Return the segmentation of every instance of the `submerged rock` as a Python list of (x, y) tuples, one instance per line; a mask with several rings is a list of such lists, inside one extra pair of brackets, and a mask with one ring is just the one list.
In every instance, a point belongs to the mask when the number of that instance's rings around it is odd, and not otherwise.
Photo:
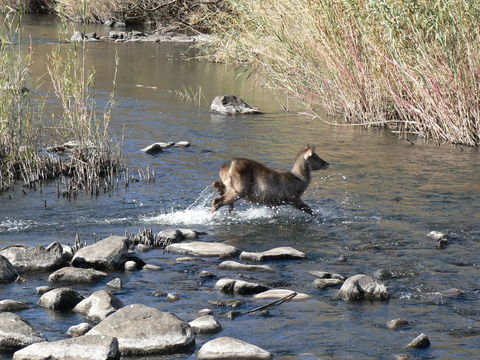
[(426, 235), (429, 237), (437, 241), (440, 240), (444, 239), (448, 240), (448, 235), (442, 232), (438, 231), (431, 231)]
[(91, 283), (96, 282), (102, 279), (107, 276), (107, 273), (96, 270), (90, 269), (86, 269), (71, 267), (65, 267), (56, 271), (49, 276), (48, 281), (51, 282), (74, 283)]
[(408, 344), (404, 347), (409, 348), (426, 348), (430, 346), (430, 341), (428, 337), (428, 336), (423, 333), (422, 333), (414, 339)]
[(248, 295), (261, 293), (269, 289), (268, 287), (258, 284), (241, 280), (229, 279), (225, 278), (217, 281), (215, 285), (216, 289), (228, 294)]
[(225, 115), (248, 114), (257, 114), (262, 113), (256, 108), (252, 107), (246, 103), (241, 99), (233, 95), (223, 95), (215, 97), (211, 104), (210, 111), (214, 113)]
[(45, 271), (57, 269), (66, 264), (63, 254), (63, 249), (61, 244), (55, 241), (46, 248), (40, 246), (32, 247), (14, 246), (0, 251), (0, 255), (4, 256), (20, 273), (32, 271)]
[(67, 334), (72, 337), (76, 337), (81, 336), (87, 333), (92, 327), (92, 325), (88, 323), (84, 322), (77, 325), (72, 326), (67, 330)]
[(242, 252), (240, 255), (240, 259), (244, 260), (253, 261), (278, 260), (276, 259), (302, 259), (306, 257), (304, 253), (297, 250), (291, 247), (280, 247), (272, 249), (262, 252)]
[(29, 322), (18, 315), (10, 312), (0, 313), (0, 350), (16, 350), (37, 342), (45, 341), (46, 339), (43, 335), (35, 330)]
[(221, 243), (204, 242), (194, 241), (194, 242), (174, 244), (170, 245), (166, 247), (166, 251), (170, 252), (193, 255), (197, 256), (210, 257), (229, 257), (234, 256), (239, 253), (239, 250), (233, 246)]
[(4, 300), (0, 300), (0, 312), (13, 312), (22, 310), (30, 308), (31, 307), (27, 304), (23, 302), (17, 301), (15, 300), (8, 299)]
[(155, 155), (160, 153), (163, 152), (163, 148), (161, 144), (159, 143), (154, 143), (140, 150), (141, 151), (149, 155)]
[(344, 281), (339, 279), (331, 278), (321, 278), (313, 281), (313, 286), (314, 286), (319, 289), (325, 289), (331, 287), (338, 286), (342, 285)]
[(155, 354), (172, 354), (191, 350), (195, 343), (193, 331), (188, 323), (181, 320), (175, 315), (171, 313), (163, 312), (155, 308), (146, 306), (141, 304), (134, 304), (123, 307), (108, 317), (89, 331), (86, 335), (109, 335), (117, 338), (119, 342), (119, 348), (122, 356), (135, 356)]
[(390, 329), (395, 329), (407, 327), (410, 325), (408, 321), (402, 318), (398, 318), (391, 320), (387, 321), (387, 327)]
[(74, 312), (78, 312), (86, 317), (91, 321), (98, 322), (104, 319), (116, 311), (124, 306), (123, 302), (115, 296), (109, 292), (105, 290), (100, 290), (94, 292), (87, 298), (78, 303), (73, 309)]
[(16, 352), (13, 356), (12, 360), (67, 360), (71, 359), (80, 360), (120, 360), (120, 355), (117, 338), (108, 336), (81, 336), (52, 342), (41, 342), (29, 346)]
[(241, 306), (245, 304), (245, 302), (241, 300), (227, 299), (220, 299), (218, 300), (209, 300), (208, 303), (215, 306), (219, 306), (236, 308)]
[(161, 267), (157, 265), (151, 264), (147, 264), (143, 266), (142, 270), (146, 270), (155, 271), (161, 270)]
[(80, 267), (93, 267), (99, 269), (122, 269), (125, 263), (129, 258), (127, 243), (127, 238), (122, 236), (110, 236), (91, 245), (79, 249), (72, 260), (72, 265)]
[(76, 291), (70, 288), (58, 288), (47, 292), (41, 296), (38, 302), (40, 306), (53, 310), (57, 310), (61, 311), (70, 310), (74, 308), (78, 303), (84, 299), (84, 296), (80, 294)]
[(307, 273), (321, 279), (334, 279), (345, 280), (345, 277), (339, 274), (322, 271), (318, 271), (315, 270), (311, 271), (307, 271)]
[(106, 284), (109, 287), (115, 289), (122, 289), (123, 285), (121, 279), (119, 278), (114, 278)]
[(192, 328), (195, 334), (207, 334), (216, 333), (220, 331), (221, 330), (221, 326), (218, 322), (213, 316), (209, 315), (204, 315), (190, 322), (189, 324)]
[[(257, 294), (253, 296), (256, 299), (280, 299), (290, 295), (294, 293), (294, 291), (286, 289), (272, 289)], [(289, 300), (302, 300), (310, 298), (310, 296), (304, 293), (296, 293), (296, 295), (291, 299)]]
[(389, 294), (386, 286), (369, 276), (362, 274), (358, 274), (350, 277), (346, 280), (337, 294), (337, 298), (346, 301), (375, 300), (385, 300), (389, 298)]
[(197, 353), (197, 359), (220, 359), (224, 360), (228, 359), (241, 360), (243, 359), (248, 360), (257, 360), (270, 359), (273, 357), (271, 353), (259, 347), (231, 337), (220, 337), (205, 343)]
[(272, 272), (276, 272), (270, 266), (266, 265), (249, 265), (240, 263), (233, 261), (224, 261), (218, 265), (218, 269), (224, 270), (245, 271), (257, 271)]
[(1, 255), (0, 256), (0, 283), (6, 283), (13, 282), (17, 279), (18, 275), (18, 273), (14, 266), (8, 261), (8, 259)]
[(180, 300), (180, 298), (178, 294), (174, 293), (168, 293), (166, 296), (166, 300), (170, 302), (175, 302), (179, 300)]

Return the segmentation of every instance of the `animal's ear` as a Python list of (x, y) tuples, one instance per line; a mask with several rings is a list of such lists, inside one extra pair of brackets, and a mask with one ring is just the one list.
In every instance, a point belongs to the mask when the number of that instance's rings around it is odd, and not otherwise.
[(314, 151), (313, 147), (312, 147), (309, 145), (308, 144), (305, 148), (304, 153), (304, 159), (306, 160), (313, 155)]

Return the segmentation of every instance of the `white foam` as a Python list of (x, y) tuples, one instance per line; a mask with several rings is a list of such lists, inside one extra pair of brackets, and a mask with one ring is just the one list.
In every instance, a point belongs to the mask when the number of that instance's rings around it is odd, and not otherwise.
[(5, 220), (0, 220), (0, 232), (9, 232), (20, 231), (28, 229), (33, 226), (37, 223), (31, 220), (23, 220), (13, 219), (15, 220), (7, 219), (3, 219)]

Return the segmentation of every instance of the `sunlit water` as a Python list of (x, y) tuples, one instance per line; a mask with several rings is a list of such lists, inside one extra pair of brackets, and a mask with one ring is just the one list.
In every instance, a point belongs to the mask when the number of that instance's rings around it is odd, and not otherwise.
[[(88, 242), (113, 234), (133, 233), (142, 228), (193, 228), (207, 232), (201, 240), (225, 242), (247, 251), (260, 251), (279, 246), (292, 246), (306, 253), (307, 260), (267, 262), (277, 273), (238, 273), (216, 270), (221, 260), (208, 258), (201, 261), (177, 264), (176, 255), (157, 250), (141, 254), (145, 261), (163, 267), (159, 272), (112, 273), (105, 281), (93, 286), (73, 286), (86, 295), (105, 286), (113, 277), (121, 277), (126, 287), (114, 293), (126, 304), (139, 302), (173, 312), (189, 322), (200, 308), (212, 307), (224, 329), (218, 336), (232, 336), (260, 346), (272, 352), (277, 359), (392, 359), (395, 354), (407, 353), (416, 359), (479, 359), (480, 339), (480, 156), (477, 150), (421, 144), (411, 145), (388, 134), (347, 127), (332, 127), (317, 120), (280, 111), (290, 104), (284, 95), (270, 93), (225, 65), (182, 60), (188, 52), (186, 45), (164, 44), (116, 44), (88, 43), (88, 63), (96, 69), (97, 102), (102, 109), (111, 87), (115, 54), (119, 54), (120, 62), (112, 129), (119, 138), (124, 134), (124, 149), (130, 167), (156, 168), (156, 182), (121, 184), (115, 192), (93, 199), (87, 196), (71, 201), (58, 197), (55, 184), (34, 192), (17, 186), (15, 191), (0, 197), (0, 242), (2, 246), (15, 243), (46, 245), (52, 241), (73, 242), (76, 234)], [(319, 155), (330, 163), (329, 169), (314, 173), (312, 183), (302, 198), (317, 212), (313, 218), (286, 206), (275, 210), (239, 202), (231, 213), (226, 209), (211, 214), (210, 205), (215, 195), (211, 182), (217, 179), (219, 166), (230, 157), (250, 157), (279, 168), (289, 168), (297, 151), (307, 143), (317, 144)], [(221, 277), (243, 277), (273, 287), (289, 288), (313, 296), (309, 301), (285, 303), (271, 309), (268, 316), (253, 315), (227, 320), (224, 315), (229, 310), (210, 306), (208, 300), (230, 297), (214, 291), (215, 279), (201, 279), (197, 273), (205, 269)], [(360, 273), (370, 274), (380, 269), (388, 269), (393, 276), (385, 281), (393, 295), (390, 301), (378, 303), (345, 303), (334, 299), (338, 289), (318, 290), (312, 286), (313, 277), (306, 271), (319, 270), (335, 272), (348, 276)], [(46, 311), (38, 307), (34, 287), (47, 284), (47, 274), (25, 274), (26, 283), (0, 286), (1, 297), (26, 301), (34, 307), (20, 313), (51, 340), (64, 339), (67, 328), (84, 320), (77, 314)], [(26, 31), (32, 34), (34, 54), (33, 72), (43, 75), (47, 56), (57, 36), (55, 21), (48, 18), (26, 18)], [(208, 107), (214, 95), (232, 93), (264, 111), (264, 115), (229, 117), (209, 114)], [(193, 145), (189, 148), (171, 148), (153, 158), (138, 151), (153, 142), (187, 140)], [(403, 346), (422, 332), (429, 336), (433, 346), (425, 350), (404, 350)], [(432, 229), (450, 234), (450, 245), (444, 250), (435, 249), (435, 241), (425, 236)], [(402, 316), (411, 322), (410, 328), (397, 331), (387, 330), (385, 321)], [(149, 294), (156, 289), (179, 293), (180, 301), (171, 303)], [(187, 101), (177, 94), (188, 89), (201, 90), (203, 100), (199, 104)], [(464, 290), (463, 296), (441, 297), (440, 292), (454, 287)], [(240, 310), (247, 310), (262, 303), (243, 296), (246, 303)], [(46, 106), (49, 111), (59, 111), (51, 91)], [(194, 354), (152, 358), (165, 359), (194, 359)], [(197, 349), (212, 337), (197, 335)], [(47, 80), (37, 92), (43, 96), (48, 89)], [(91, 28), (101, 35), (109, 30), (100, 26)], [(347, 262), (338, 262), (339, 255), (347, 256)]]

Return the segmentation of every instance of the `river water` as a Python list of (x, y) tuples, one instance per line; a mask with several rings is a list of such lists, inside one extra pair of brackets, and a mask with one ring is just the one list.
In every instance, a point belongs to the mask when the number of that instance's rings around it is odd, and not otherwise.
[[(221, 277), (244, 277), (272, 287), (287, 288), (312, 295), (310, 300), (285, 303), (271, 309), (269, 315), (251, 315), (229, 320), (224, 315), (230, 309), (212, 308), (223, 329), (219, 336), (231, 336), (257, 345), (273, 353), (276, 359), (392, 359), (395, 354), (406, 353), (415, 359), (480, 359), (480, 154), (474, 149), (430, 145), (417, 142), (413, 145), (384, 132), (350, 127), (334, 127), (308, 117), (282, 111), (282, 106), (294, 108), (285, 95), (271, 93), (237, 70), (225, 65), (185, 60), (189, 53), (188, 46), (179, 44), (90, 43), (86, 62), (96, 70), (95, 84), (98, 104), (102, 107), (112, 86), (115, 54), (120, 58), (112, 130), (119, 138), (124, 137), (123, 148), (130, 168), (148, 167), (156, 169), (155, 182), (139, 182), (94, 199), (84, 195), (74, 201), (58, 198), (55, 184), (25, 195), (20, 189), (0, 197), (0, 246), (18, 243), (46, 245), (55, 240), (72, 243), (77, 233), (87, 243), (107, 236), (149, 228), (157, 231), (169, 227), (198, 229), (207, 232), (201, 240), (225, 242), (247, 251), (260, 251), (280, 246), (291, 246), (306, 253), (307, 260), (267, 262), (277, 272), (245, 274), (216, 270), (220, 260), (208, 258), (195, 262), (176, 264), (177, 255), (155, 250), (141, 254), (145, 261), (162, 266), (160, 272), (111, 273), (107, 280), (93, 286), (73, 286), (86, 295), (104, 286), (113, 277), (121, 277), (126, 287), (114, 293), (126, 304), (142, 303), (175, 313), (187, 322), (193, 320), (198, 310), (209, 306), (208, 299), (231, 298), (214, 290), (215, 279), (200, 279), (198, 272), (207, 270)], [(211, 215), (208, 207), (215, 194), (209, 184), (218, 177), (218, 167), (232, 156), (253, 158), (278, 168), (290, 168), (296, 152), (308, 143), (317, 144), (317, 153), (331, 164), (328, 169), (314, 173), (312, 183), (302, 198), (318, 215), (311, 217), (288, 207), (277, 211), (242, 203), (230, 215), (226, 209)], [(371, 274), (380, 269), (388, 270), (391, 275), (385, 282), (393, 297), (387, 302), (346, 303), (335, 299), (337, 289), (317, 290), (312, 284), (313, 278), (307, 270), (324, 270), (348, 276), (360, 273)], [(47, 274), (25, 274), (27, 282), (0, 286), (1, 297), (25, 301), (34, 307), (19, 313), (51, 340), (63, 339), (69, 327), (84, 320), (77, 314), (46, 311), (38, 306), (35, 287), (47, 284)], [(33, 74), (44, 74), (47, 56), (57, 38), (57, 23), (52, 17), (25, 17), (24, 31), (32, 37), (34, 55)], [(210, 114), (207, 108), (215, 95), (234, 93), (264, 111), (263, 115), (231, 117)], [(171, 148), (156, 157), (141, 154), (140, 149), (154, 142), (187, 140), (193, 145), (188, 148)], [(432, 346), (424, 350), (403, 350), (404, 346), (422, 332), (429, 336)], [(449, 233), (449, 246), (441, 251), (426, 234), (432, 230)], [(386, 329), (386, 320), (404, 317), (411, 323), (409, 328), (395, 331)], [(179, 293), (180, 301), (173, 303), (150, 295), (156, 289)], [(152, 357), (148, 359), (193, 359), (195, 354)], [(240, 310), (246, 310), (264, 303), (242, 296), (246, 303)], [(445, 296), (442, 292), (452, 288), (463, 289), (463, 295)], [(55, 113), (59, 105), (49, 95), (46, 108)], [(204, 343), (215, 336), (197, 336), (197, 349)], [(97, 25), (88, 29), (104, 35), (110, 30)], [(199, 95), (200, 101), (186, 99), (185, 92)], [(46, 82), (38, 91), (42, 96), (49, 87)], [(338, 262), (339, 255), (346, 256), (347, 262)]]

